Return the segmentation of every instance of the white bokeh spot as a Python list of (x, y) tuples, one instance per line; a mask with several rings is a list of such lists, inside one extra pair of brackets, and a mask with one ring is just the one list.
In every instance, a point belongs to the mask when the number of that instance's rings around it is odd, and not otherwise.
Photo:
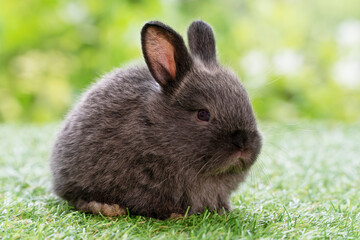
[(303, 56), (291, 49), (284, 49), (275, 54), (272, 59), (274, 71), (276, 74), (285, 75), (297, 75), (298, 73), (301, 69), (303, 65)]
[(246, 77), (249, 81), (248, 85), (252, 85), (249, 87), (254, 87), (256, 88), (262, 85), (266, 82), (267, 74), (268, 76), (269, 63), (268, 59), (264, 52), (257, 50), (250, 50), (250, 51), (246, 53), (244, 57), (240, 60), (240, 63), (245, 72), (246, 76)]
[(342, 22), (341, 22), (338, 27), (336, 35), (336, 40), (339, 45), (344, 46), (358, 46), (360, 43), (360, 21), (358, 20), (347, 20)]
[(360, 86), (360, 59), (354, 59), (348, 58), (350, 59), (342, 59), (335, 63), (334, 67), (333, 68), (333, 76), (335, 81), (343, 86), (347, 87), (348, 88), (354, 88), (358, 86)]

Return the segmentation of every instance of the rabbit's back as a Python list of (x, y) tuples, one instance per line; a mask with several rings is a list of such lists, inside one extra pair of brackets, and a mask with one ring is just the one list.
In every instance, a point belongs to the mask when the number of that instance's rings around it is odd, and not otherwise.
[[(110, 189), (114, 189), (114, 185), (120, 176), (127, 176), (131, 163), (126, 159), (134, 159), (134, 156), (139, 154), (136, 147), (141, 140), (141, 129), (133, 126), (140, 126), (146, 116), (142, 116), (144, 105), (151, 93), (158, 90), (157, 84), (152, 78), (148, 70), (142, 67), (135, 67), (126, 69), (118, 69), (108, 74), (88, 90), (79, 102), (68, 115), (64, 125), (57, 138), (51, 157), (51, 166), (54, 178), (54, 190), (60, 196), (70, 201), (86, 197), (77, 195), (83, 193), (82, 189), (87, 189), (89, 195), (103, 197), (106, 192)], [(139, 138), (133, 138), (136, 134)]]

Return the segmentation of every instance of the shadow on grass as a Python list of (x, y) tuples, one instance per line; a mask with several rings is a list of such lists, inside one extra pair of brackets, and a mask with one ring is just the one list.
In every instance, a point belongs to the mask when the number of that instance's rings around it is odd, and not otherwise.
[(100, 215), (95, 215), (77, 211), (74, 207), (69, 205), (66, 201), (54, 198), (50, 198), (45, 201), (48, 214), (53, 216), (51, 220), (60, 222), (64, 225), (71, 225), (79, 227), (86, 227), (88, 231), (94, 231), (91, 229), (96, 229), (96, 231), (108, 231), (113, 228), (119, 230), (123, 229), (129, 234), (137, 236), (152, 236), (166, 234), (184, 234), (184, 236), (195, 236), (212, 234), (242, 236), (253, 236), (258, 235), (259, 230), (262, 232), (267, 231), (268, 225), (274, 220), (264, 218), (261, 213), (254, 213), (248, 210), (241, 209), (236, 209), (224, 214), (218, 214), (214, 212), (205, 211), (204, 213), (200, 214), (191, 215), (185, 218), (162, 220), (133, 215), (126, 215), (119, 217), (107, 217)]

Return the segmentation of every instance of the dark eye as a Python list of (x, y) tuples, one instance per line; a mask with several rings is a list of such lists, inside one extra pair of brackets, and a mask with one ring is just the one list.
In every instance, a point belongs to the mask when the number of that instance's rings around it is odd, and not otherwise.
[(200, 121), (204, 121), (208, 122), (210, 119), (210, 114), (208, 110), (202, 109), (200, 110), (198, 110), (197, 117)]

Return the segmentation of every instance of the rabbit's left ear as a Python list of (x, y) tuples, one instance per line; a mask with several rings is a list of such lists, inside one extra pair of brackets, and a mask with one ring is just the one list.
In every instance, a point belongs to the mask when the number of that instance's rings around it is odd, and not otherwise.
[(188, 39), (190, 50), (192, 54), (198, 57), (204, 62), (209, 64), (217, 62), (216, 57), (216, 51), (215, 40), (213, 32), (211, 26), (206, 23), (200, 20), (194, 22), (189, 26), (188, 33)]
[(179, 85), (185, 75), (190, 69), (192, 65), (192, 60), (190, 55), (181, 36), (170, 27), (160, 22), (154, 21), (145, 24), (141, 33), (141, 38), (143, 54), (146, 62), (151, 73), (155, 79), (166, 92), (170, 92), (174, 90), (175, 87)]

